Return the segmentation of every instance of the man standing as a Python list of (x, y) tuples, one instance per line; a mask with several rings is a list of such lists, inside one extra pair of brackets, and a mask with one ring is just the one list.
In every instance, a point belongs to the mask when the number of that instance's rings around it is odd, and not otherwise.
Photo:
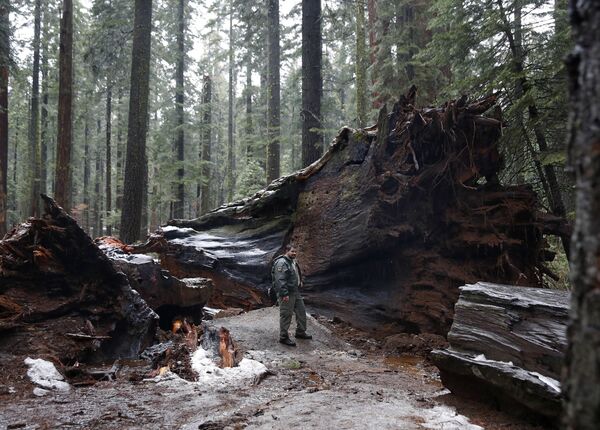
[(288, 331), (292, 318), (295, 313), (297, 326), (295, 336), (298, 339), (312, 339), (312, 336), (306, 333), (307, 321), (306, 313), (303, 299), (300, 294), (299, 289), (302, 282), (300, 269), (296, 261), (297, 252), (295, 248), (292, 244), (287, 244), (285, 250), (285, 254), (277, 257), (273, 263), (272, 273), (273, 279), (273, 284), (277, 293), (280, 310), (280, 342), (289, 346), (296, 346), (296, 344), (289, 336)]

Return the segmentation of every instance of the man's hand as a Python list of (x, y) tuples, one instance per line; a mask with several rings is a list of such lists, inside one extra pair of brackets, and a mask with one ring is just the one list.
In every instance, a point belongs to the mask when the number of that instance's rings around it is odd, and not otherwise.
[(283, 296), (282, 299), (283, 302), (289, 302), (289, 296)]

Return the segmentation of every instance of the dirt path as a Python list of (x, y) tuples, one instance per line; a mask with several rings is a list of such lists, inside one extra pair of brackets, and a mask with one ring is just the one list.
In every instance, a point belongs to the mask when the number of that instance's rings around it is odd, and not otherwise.
[[(292, 348), (277, 343), (278, 308), (268, 308), (229, 318), (212, 321), (212, 325), (226, 327), (246, 352), (246, 357), (264, 363), (272, 374), (263, 379), (242, 379), (223, 383), (216, 377), (211, 385), (189, 382), (172, 375), (136, 383), (125, 380), (98, 383), (93, 387), (75, 388), (68, 392), (38, 398), (31, 394), (33, 387), (25, 384), (14, 394), (0, 394), (0, 429), (19, 428), (33, 429), (76, 428), (115, 429), (236, 429), (240, 428), (257, 429), (307, 428), (322, 429), (478, 429), (477, 423), (489, 429), (514, 429), (529, 428), (503, 416), (454, 399), (442, 387), (434, 370), (418, 357), (387, 357), (371, 352), (367, 353), (353, 348), (313, 318), (309, 318), (309, 331), (315, 338), (310, 341), (298, 341), (298, 347)], [(449, 403), (469, 412), (471, 420), (460, 414)]]

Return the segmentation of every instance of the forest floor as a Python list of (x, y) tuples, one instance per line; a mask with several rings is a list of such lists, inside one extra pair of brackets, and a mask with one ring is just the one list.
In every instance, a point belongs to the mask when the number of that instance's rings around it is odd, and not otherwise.
[(324, 318), (309, 317), (309, 332), (314, 336), (313, 340), (298, 340), (296, 349), (278, 344), (278, 308), (273, 307), (207, 322), (218, 327), (227, 327), (247, 357), (265, 365), (269, 372), (261, 378), (219, 379), (218, 374), (208, 383), (190, 382), (169, 373), (160, 377), (144, 379), (134, 377), (142, 364), (136, 362), (124, 363), (116, 380), (100, 382), (92, 386), (73, 388), (67, 392), (55, 392), (43, 397), (34, 396), (23, 365), (16, 363), (14, 369), (2, 369), (1, 373), (23, 371), (22, 383), (0, 391), (0, 429), (53, 429), (57, 428), (114, 429), (281, 429), (285, 428), (344, 429), (490, 429), (531, 430), (537, 428), (503, 414), (483, 405), (457, 398), (442, 387), (436, 368), (420, 355), (386, 355), (379, 342), (343, 323), (331, 324)]

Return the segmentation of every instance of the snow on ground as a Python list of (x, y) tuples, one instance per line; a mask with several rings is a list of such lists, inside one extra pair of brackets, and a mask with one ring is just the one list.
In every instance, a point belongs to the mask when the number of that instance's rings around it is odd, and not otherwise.
[(34, 394), (37, 396), (41, 396), (47, 394), (49, 390), (60, 391), (70, 391), (70, 385), (64, 381), (64, 377), (58, 371), (52, 362), (41, 359), (34, 359), (27, 357), (24, 361), (29, 368), (27, 372), (28, 376), (34, 384), (39, 385), (34, 390)]
[(193, 354), (191, 359), (192, 367), (198, 374), (198, 382), (203, 386), (230, 386), (243, 381), (253, 380), (267, 373), (267, 367), (260, 362), (247, 358), (243, 358), (240, 362), (238, 366), (229, 368), (221, 368), (217, 366), (208, 352), (201, 347), (199, 347)]
[(454, 408), (444, 405), (437, 405), (430, 409), (419, 410), (418, 414), (422, 416), (424, 420), (423, 427), (428, 429), (445, 430), (483, 430), (483, 428), (479, 426), (470, 423), (469, 419), (462, 415), (458, 414)]

